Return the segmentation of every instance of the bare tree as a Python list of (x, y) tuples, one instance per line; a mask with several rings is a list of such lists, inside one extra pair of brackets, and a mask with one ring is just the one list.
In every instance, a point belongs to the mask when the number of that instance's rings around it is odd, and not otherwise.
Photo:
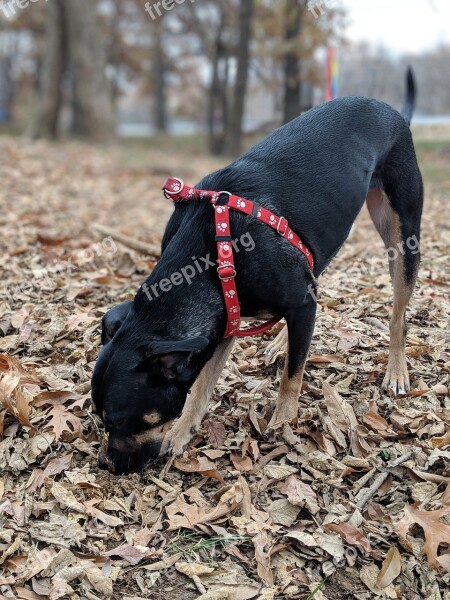
[(96, 11), (96, 3), (91, 0), (63, 0), (66, 26), (68, 34), (68, 48), (69, 68), (73, 77), (73, 120), (72, 131), (75, 135), (98, 141), (102, 141), (109, 138), (113, 135), (113, 119), (111, 101), (108, 84), (105, 73), (105, 59), (102, 46), (99, 40), (99, 34)]
[(212, 74), (209, 92), (208, 115), (209, 146), (212, 154), (218, 155), (223, 154), (225, 147), (225, 139), (228, 122), (228, 102), (227, 93), (229, 74), (229, 47), (226, 36), (227, 22), (227, 12), (219, 4), (219, 20), (217, 24), (213, 45), (212, 60)]
[(301, 110), (301, 102), (300, 98), (301, 88), (301, 78), (299, 48), (299, 37), (301, 32), (301, 28), (303, 12), (303, 2), (300, 0), (285, 0), (285, 16), (286, 20), (285, 39), (284, 68), (284, 91), (283, 114), (283, 123), (286, 123), (299, 115)]
[(54, 0), (48, 5), (47, 22), (47, 46), (43, 66), (38, 108), (33, 133), (35, 137), (46, 137), (53, 139), (57, 137), (59, 116), (62, 104), (61, 82), (65, 71), (71, 72), (72, 80), (71, 100), (72, 104), (72, 134), (97, 141), (103, 141), (113, 135), (113, 119), (111, 99), (105, 72), (105, 59), (99, 35), (96, 10), (96, 3), (89, 0)]
[(242, 149), (242, 130), (249, 69), (250, 59), (250, 51), (251, 31), (254, 6), (254, 0), (240, 0), (239, 19), (239, 37), (237, 51), (237, 73), (234, 88), (234, 97), (233, 108), (230, 123), (228, 141), (228, 152), (233, 155), (239, 154)]
[(32, 137), (42, 138), (55, 139), (58, 134), (58, 124), (62, 101), (61, 81), (67, 58), (66, 40), (62, 4), (61, 0), (55, 0), (49, 3), (47, 11), (46, 34), (46, 47), (41, 72), (41, 79), (39, 85), (38, 105), (32, 126)]
[(157, 131), (167, 133), (167, 100), (166, 96), (167, 78), (167, 61), (163, 46), (163, 35), (164, 19), (163, 16), (156, 20), (154, 26), (153, 64), (153, 81), (155, 113), (154, 118), (156, 129)]

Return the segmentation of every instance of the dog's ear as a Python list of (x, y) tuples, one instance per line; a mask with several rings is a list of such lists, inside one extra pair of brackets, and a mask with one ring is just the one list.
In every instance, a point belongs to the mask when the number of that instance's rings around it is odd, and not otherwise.
[(125, 301), (113, 308), (104, 315), (102, 321), (102, 344), (104, 345), (111, 341), (121, 326), (128, 314), (132, 304), (132, 301)]
[(141, 366), (150, 365), (155, 366), (166, 379), (176, 379), (179, 381), (184, 381), (189, 379), (191, 375), (190, 363), (195, 354), (200, 352), (208, 347), (209, 341), (206, 337), (200, 336), (190, 339), (178, 341), (167, 341), (155, 342), (148, 347), (145, 352), (145, 359)]

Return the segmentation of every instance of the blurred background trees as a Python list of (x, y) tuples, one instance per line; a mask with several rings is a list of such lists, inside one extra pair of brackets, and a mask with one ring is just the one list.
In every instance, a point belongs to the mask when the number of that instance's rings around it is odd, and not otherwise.
[(48, 6), (45, 33), (45, 47), (37, 93), (37, 105), (31, 127), (33, 136), (54, 139), (58, 137), (61, 112), (66, 98), (71, 108), (70, 132), (75, 136), (100, 141), (108, 140), (114, 129), (112, 114), (112, 96), (106, 76), (106, 62), (105, 51), (101, 39), (95, 3), (90, 0), (53, 0)]
[(430, 115), (450, 113), (450, 80), (441, 78), (450, 57), (450, 48), (446, 47), (415, 57), (394, 57), (383, 51), (363, 45), (351, 46), (343, 40), (343, 10), (329, 9), (317, 20), (308, 9), (308, 0), (203, 0), (172, 3), (170, 10), (156, 10), (156, 3), (139, 0), (53, 0), (31, 3), (23, 10), (11, 0), (2, 6), (15, 7), (14, 14), (0, 10), (0, 127), (5, 130), (53, 139), (63, 136), (74, 136), (95, 141), (105, 141), (115, 135), (138, 136), (191, 133), (204, 135), (213, 154), (238, 154), (243, 147), (243, 135), (252, 132), (265, 132), (290, 119), (324, 99), (325, 48), (339, 44), (341, 48), (341, 94), (363, 94), (383, 99), (398, 107), (403, 102), (405, 66), (412, 61), (422, 89), (435, 89), (434, 95), (420, 94), (419, 111)]

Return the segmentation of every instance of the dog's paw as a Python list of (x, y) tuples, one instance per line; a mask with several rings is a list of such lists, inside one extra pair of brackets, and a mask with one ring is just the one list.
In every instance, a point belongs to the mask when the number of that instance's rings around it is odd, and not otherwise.
[(176, 457), (182, 455), (187, 449), (192, 437), (197, 432), (197, 427), (192, 425), (189, 427), (183, 426), (183, 423), (177, 422), (169, 431), (165, 437), (161, 446), (159, 456), (171, 455)]
[(273, 431), (282, 428), (286, 423), (290, 423), (296, 419), (298, 415), (298, 405), (297, 401), (293, 402), (290, 402), (276, 408), (268, 425), (266, 431)]
[(285, 325), (279, 333), (273, 340), (268, 343), (264, 351), (265, 361), (265, 365), (271, 364), (276, 358), (279, 352), (285, 351), (287, 345), (288, 335), (286, 326)]
[(406, 359), (399, 359), (394, 361), (389, 361), (386, 373), (382, 385), (383, 390), (391, 391), (395, 395), (407, 394), (410, 390), (410, 384), (406, 361)]

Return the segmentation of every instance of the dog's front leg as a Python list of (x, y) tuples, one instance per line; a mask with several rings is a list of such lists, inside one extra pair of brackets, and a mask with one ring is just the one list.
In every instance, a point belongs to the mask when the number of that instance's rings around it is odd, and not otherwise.
[(182, 413), (180, 417), (166, 435), (161, 446), (160, 456), (170, 453), (176, 456), (181, 455), (185, 450), (189, 442), (200, 426), (202, 420), (207, 410), (209, 400), (233, 346), (234, 338), (229, 338), (221, 341), (213, 355), (203, 368), (195, 382), (187, 399)]
[(274, 413), (269, 424), (269, 429), (276, 429), (296, 418), (298, 413), (298, 399), (301, 391), (304, 369), (314, 329), (316, 312), (316, 299), (309, 295), (306, 300), (304, 305), (294, 310), (286, 317), (288, 333), (288, 349), (286, 353), (285, 365), (281, 380), (279, 392)]

